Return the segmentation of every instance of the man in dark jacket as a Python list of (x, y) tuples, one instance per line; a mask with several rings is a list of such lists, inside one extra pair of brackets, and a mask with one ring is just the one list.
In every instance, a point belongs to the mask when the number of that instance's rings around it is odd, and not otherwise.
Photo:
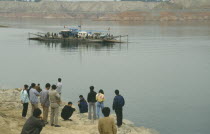
[(89, 104), (88, 119), (90, 119), (91, 121), (92, 117), (92, 109), (93, 111), (93, 119), (96, 119), (96, 104), (95, 106), (96, 100), (96, 94), (97, 94), (94, 90), (94, 86), (90, 86), (90, 92), (88, 94), (87, 100)]
[(123, 113), (122, 114), (123, 107), (125, 103), (123, 96), (122, 97), (119, 93), (119, 90), (115, 90), (115, 93), (116, 95), (113, 102), (113, 111), (114, 109), (117, 117), (117, 126), (120, 127), (122, 125)]
[(69, 119), (72, 115), (75, 110), (75, 108), (72, 108), (72, 102), (68, 102), (68, 105), (64, 106), (63, 110), (62, 108), (61, 117), (65, 120), (70, 120), (71, 122), (71, 119)]
[(88, 112), (88, 106), (86, 101), (82, 95), (79, 96), (80, 100), (78, 101), (78, 105), (80, 112), (80, 113), (84, 113)]
[(44, 121), (42, 120), (41, 113), (42, 113), (40, 109), (38, 108), (34, 110), (33, 114), (26, 122), (23, 127), (21, 134), (41, 134), (39, 133), (43, 130), (42, 129), (45, 125)]

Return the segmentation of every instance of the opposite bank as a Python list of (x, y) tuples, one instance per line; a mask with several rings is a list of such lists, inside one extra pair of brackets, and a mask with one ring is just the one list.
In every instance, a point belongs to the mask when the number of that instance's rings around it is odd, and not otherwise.
[(142, 2), (138, 1), (130, 2), (132, 1), (114, 2), (55, 2), (46, 1), (40, 2), (10, 2), (0, 1), (0, 17), (25, 17), (46, 18), (68, 18), (72, 19), (76, 18), (80, 18), (96, 20), (100, 20), (123, 21), (143, 21), (152, 20), (159, 21), (194, 20), (210, 20), (210, 1), (206, 0), (176, 0), (169, 2)]

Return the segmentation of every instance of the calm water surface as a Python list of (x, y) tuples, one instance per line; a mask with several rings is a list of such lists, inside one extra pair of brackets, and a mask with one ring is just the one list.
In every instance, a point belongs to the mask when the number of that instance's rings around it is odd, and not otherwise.
[(7, 88), (22, 87), (25, 83), (30, 84), (31, 82), (40, 83), (43, 87), (46, 82), (56, 83), (58, 77), (63, 78), (63, 98), (67, 101), (73, 101), (75, 105), (80, 94), (86, 96), (89, 90), (88, 87), (93, 84), (97, 91), (102, 88), (105, 92), (106, 100), (105, 105), (111, 107), (114, 95), (114, 90), (119, 89), (126, 101), (124, 109), (124, 117), (132, 121), (138, 126), (142, 126), (155, 129), (162, 134), (209, 134), (210, 118), (210, 26), (210, 22), (172, 22), (168, 23), (150, 22), (99, 22), (83, 21), (83, 29), (107, 30), (109, 26), (113, 34), (129, 34), (129, 44), (112, 44), (108, 45), (94, 44), (46, 44), (35, 41), (27, 41), (28, 32), (56, 32), (63, 29), (64, 25), (77, 26), (79, 21), (65, 20), (57, 20), (51, 19), (47, 20), (19, 19), (5, 19), (0, 18), (0, 24), (7, 24), (11, 26), (10, 28), (0, 28), (0, 88)]

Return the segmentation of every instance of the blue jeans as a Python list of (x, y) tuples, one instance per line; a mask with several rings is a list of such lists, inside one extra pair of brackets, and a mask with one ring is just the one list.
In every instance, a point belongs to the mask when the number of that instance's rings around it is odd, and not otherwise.
[(104, 106), (103, 102), (97, 102), (97, 117), (99, 120), (100, 116), (100, 111), (103, 111), (101, 110), (105, 107)]

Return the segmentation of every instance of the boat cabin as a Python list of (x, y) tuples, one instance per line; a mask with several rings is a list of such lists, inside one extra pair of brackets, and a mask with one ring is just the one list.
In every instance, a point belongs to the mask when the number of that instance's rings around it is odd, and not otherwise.
[(81, 38), (86, 38), (88, 34), (86, 31), (80, 31), (82, 32), (78, 32), (78, 37)]
[(59, 34), (64, 38), (68, 38), (70, 35), (70, 30), (62, 30), (62, 32), (61, 30)]

